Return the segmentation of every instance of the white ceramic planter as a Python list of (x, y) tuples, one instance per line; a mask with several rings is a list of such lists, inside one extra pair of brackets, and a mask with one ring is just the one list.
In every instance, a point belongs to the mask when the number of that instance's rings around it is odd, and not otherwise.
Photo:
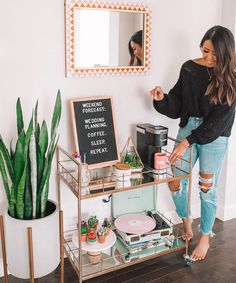
[(51, 200), (50, 202), (57, 207), (53, 213), (43, 218), (34, 220), (19, 220), (9, 216), (7, 210), (4, 213), (5, 218), (6, 242), (6, 246), (8, 269), (11, 274), (17, 277), (24, 279), (30, 278), (28, 248), (28, 241), (27, 228), (32, 227), (33, 248), (34, 262), (34, 274), (35, 278), (43, 277), (56, 269), (60, 262), (60, 248), (59, 225), (59, 210), (57, 204)]

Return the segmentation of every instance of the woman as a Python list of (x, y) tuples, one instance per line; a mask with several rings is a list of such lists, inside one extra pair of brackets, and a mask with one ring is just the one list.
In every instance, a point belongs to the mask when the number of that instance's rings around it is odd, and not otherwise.
[[(200, 46), (202, 57), (198, 59), (188, 61), (184, 63), (181, 69), (179, 78), (176, 84), (170, 91), (168, 95), (163, 93), (161, 86), (155, 87), (150, 93), (153, 98), (154, 108), (159, 112), (171, 118), (180, 118), (179, 130), (177, 138), (181, 142), (175, 146), (169, 158), (170, 163), (175, 163), (182, 157), (189, 158), (189, 146), (193, 147), (193, 166), (199, 159), (199, 184), (201, 204), (201, 222), (200, 226), (201, 236), (199, 242), (190, 257), (194, 260), (200, 260), (204, 259), (209, 247), (209, 237), (211, 233), (215, 219), (217, 202), (216, 195), (217, 182), (220, 171), (227, 148), (228, 142), (235, 115), (236, 97), (235, 44), (233, 35), (227, 28), (220, 26), (215, 26), (208, 30), (201, 41)], [(190, 240), (193, 236), (190, 220), (188, 222), (187, 193), (187, 180), (169, 182), (169, 187), (171, 191), (178, 215), (182, 218), (184, 227), (184, 233), (183, 238)]]
[(128, 47), (131, 58), (130, 59), (130, 66), (141, 66), (142, 64), (143, 58), (142, 41), (143, 41), (142, 36), (142, 30), (135, 32), (131, 37), (128, 44)]

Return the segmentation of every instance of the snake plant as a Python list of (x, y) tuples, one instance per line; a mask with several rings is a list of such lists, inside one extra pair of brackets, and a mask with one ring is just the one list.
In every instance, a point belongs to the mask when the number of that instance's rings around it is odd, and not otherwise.
[(51, 122), (50, 138), (48, 134), (48, 130), (45, 119), (40, 126), (37, 118), (38, 110), (38, 101), (32, 112), (32, 116), (26, 130), (25, 131), (23, 115), (20, 98), (18, 98), (16, 105), (17, 128), (18, 136), (15, 148), (14, 150), (11, 142), (8, 150), (0, 134), (0, 170), (5, 190), (8, 203), (8, 211), (10, 216), (20, 219), (33, 219), (45, 217), (49, 188), (49, 181), (51, 170), (52, 162), (58, 140), (57, 130), (61, 115), (61, 98), (60, 91), (58, 91)]

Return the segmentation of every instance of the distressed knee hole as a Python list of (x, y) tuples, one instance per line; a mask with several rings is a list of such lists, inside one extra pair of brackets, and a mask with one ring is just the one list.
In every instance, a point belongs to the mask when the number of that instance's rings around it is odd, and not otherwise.
[(214, 174), (210, 173), (206, 173), (200, 172), (199, 181), (199, 186), (200, 190), (204, 193), (206, 193), (212, 188), (213, 182), (213, 178)]
[(169, 189), (173, 192), (179, 191), (180, 189), (180, 182), (178, 179), (177, 181), (173, 181), (168, 183)]

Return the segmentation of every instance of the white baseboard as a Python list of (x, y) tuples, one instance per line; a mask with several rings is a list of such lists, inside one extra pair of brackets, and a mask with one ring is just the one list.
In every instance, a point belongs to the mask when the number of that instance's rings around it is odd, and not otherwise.
[(178, 217), (177, 213), (173, 210), (174, 211), (169, 211), (164, 213), (164, 216), (173, 223), (176, 224), (178, 224), (182, 222), (180, 218)]
[[(178, 216), (175, 210), (171, 210), (173, 211), (168, 211), (164, 213), (164, 216), (172, 221), (174, 224), (178, 224), (182, 222), (180, 218)], [(200, 216), (200, 205), (198, 204), (194, 205), (192, 205), (191, 210), (193, 219), (201, 217)]]
[(229, 205), (226, 207), (224, 207), (220, 205), (218, 205), (217, 212), (217, 218), (218, 218), (223, 221), (226, 221), (231, 219), (236, 218), (236, 204), (232, 204), (234, 205)]
[[(222, 221), (225, 221), (236, 218), (236, 204), (230, 205), (226, 207), (222, 207), (224, 206), (218, 204), (216, 217)], [(174, 224), (177, 224), (181, 222), (181, 221), (174, 210), (172, 211), (166, 212), (165, 215), (168, 216), (169, 220), (170, 218)], [(197, 205), (192, 205), (191, 210), (193, 219), (198, 218), (201, 216), (200, 209), (200, 204), (195, 204)]]
[(0, 258), (0, 277), (3, 277), (4, 276), (3, 267), (3, 261), (1, 257)]
[[(3, 260), (0, 254), (0, 278), (4, 276), (3, 265)], [(8, 276), (10, 274), (8, 270), (7, 273), (8, 271)]]
[[(224, 207), (220, 205), (218, 205), (217, 209), (217, 213), (216, 217), (222, 221), (225, 221), (236, 218), (236, 204), (234, 204), (226, 207)], [(181, 223), (181, 219), (178, 216), (174, 210), (164, 213), (164, 215), (169, 219), (171, 219), (174, 224), (176, 224)], [(193, 219), (198, 218), (201, 216), (200, 211), (200, 204), (195, 204), (197, 205), (192, 205), (191, 210)]]

